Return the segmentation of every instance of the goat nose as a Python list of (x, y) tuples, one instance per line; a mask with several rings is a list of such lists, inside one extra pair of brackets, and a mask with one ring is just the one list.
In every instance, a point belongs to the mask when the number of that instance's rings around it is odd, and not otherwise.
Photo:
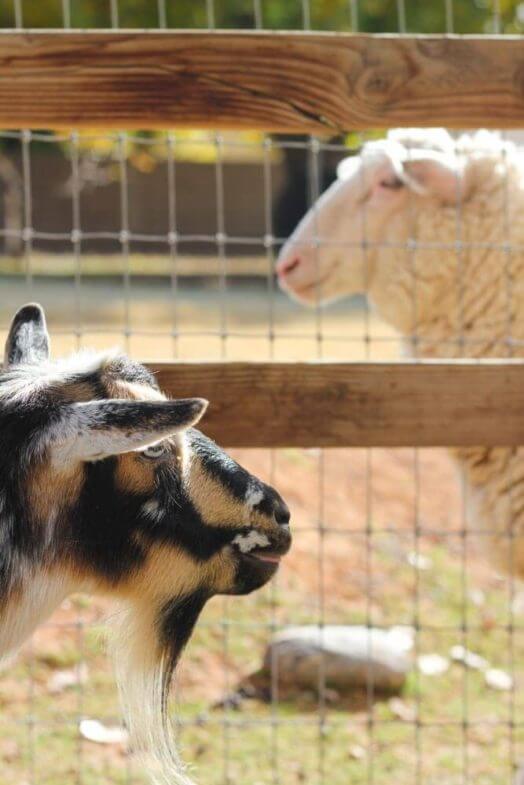
[(296, 269), (297, 269), (300, 264), (300, 257), (297, 255), (289, 257), (285, 257), (281, 259), (277, 262), (276, 269), (277, 275), (280, 277), (285, 277)]
[(284, 526), (285, 525), (289, 525), (290, 519), (290, 513), (289, 509), (283, 500), (280, 499), (276, 501), (274, 511), (274, 516), (277, 524)]

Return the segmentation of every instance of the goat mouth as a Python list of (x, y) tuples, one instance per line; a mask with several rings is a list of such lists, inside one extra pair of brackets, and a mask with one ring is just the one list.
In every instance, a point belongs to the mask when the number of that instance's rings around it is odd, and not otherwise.
[(279, 564), (284, 555), (283, 553), (279, 553), (275, 552), (259, 550), (254, 550), (247, 554), (243, 554), (244, 556), (248, 556), (259, 561), (265, 562), (273, 564)]
[(288, 547), (279, 549), (275, 548), (254, 548), (248, 551), (244, 551), (238, 548), (235, 548), (236, 553), (240, 559), (249, 563), (262, 565), (262, 564), (276, 568), (288, 551)]

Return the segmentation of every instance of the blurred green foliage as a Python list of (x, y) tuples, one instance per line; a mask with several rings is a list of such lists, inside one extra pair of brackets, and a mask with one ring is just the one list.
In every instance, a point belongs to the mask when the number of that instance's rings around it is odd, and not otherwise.
[[(213, 0), (120, 0), (112, 3), (107, 0), (21, 0), (24, 27), (44, 28), (61, 28), (64, 23), (64, 12), (70, 15), (71, 26), (75, 28), (98, 28), (111, 27), (111, 5), (117, 9), (119, 28), (153, 28), (159, 26), (164, 16), (168, 27), (201, 29), (210, 26), (248, 29), (256, 27), (258, 7), (258, 22), (266, 29), (301, 29), (307, 26), (317, 30), (347, 31), (352, 29), (352, 13), (358, 17), (358, 31), (376, 33), (395, 33), (402, 29), (404, 17), (406, 31), (421, 33), (441, 33), (452, 28), (455, 33), (483, 33), (496, 32), (494, 13), (498, 9), (501, 32), (524, 32), (524, 2), (520, 0)], [(5, 0), (0, 7), (0, 27), (15, 27), (14, 0)]]

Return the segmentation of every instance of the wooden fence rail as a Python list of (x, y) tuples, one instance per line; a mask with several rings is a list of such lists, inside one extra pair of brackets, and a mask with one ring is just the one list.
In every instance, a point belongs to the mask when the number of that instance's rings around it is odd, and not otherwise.
[[(170, 127), (251, 129), (330, 134), (345, 130), (397, 126), (524, 127), (524, 39), (515, 37), (376, 36), (305, 33), (95, 32), (56, 32), (0, 32), (0, 128), (70, 128), (93, 127), (138, 129)], [(524, 363), (487, 361), (480, 363), (187, 363), (152, 365), (163, 388), (173, 396), (199, 395), (210, 399), (211, 405), (203, 429), (225, 446), (282, 447), (524, 445)]]
[(150, 365), (163, 389), (174, 397), (199, 396), (208, 398), (211, 403), (201, 428), (225, 447), (340, 447), (516, 445), (524, 445), (524, 363), (519, 361), (484, 361), (482, 362), (359, 363), (171, 363)]
[(344, 130), (401, 126), (496, 127), (524, 127), (524, 40), (518, 37), (392, 36), (316, 33), (119, 31), (22, 33), (0, 32), (0, 127), (9, 129), (25, 127), (41, 128), (102, 127), (137, 129), (168, 127), (253, 129), (307, 133), (334, 134)]

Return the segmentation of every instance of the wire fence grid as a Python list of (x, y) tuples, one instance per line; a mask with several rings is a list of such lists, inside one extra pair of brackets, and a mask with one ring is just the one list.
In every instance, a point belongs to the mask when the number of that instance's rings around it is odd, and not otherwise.
[[(488, 532), (470, 527), (468, 483), (442, 450), (342, 450), (236, 450), (235, 456), (282, 491), (294, 513), (295, 549), (275, 583), (250, 598), (212, 601), (201, 619), (178, 675), (175, 704), (183, 757), (194, 765), (197, 780), (212, 785), (241, 782), (257, 785), (381, 785), (398, 776), (414, 785), (516, 784), (524, 734), (524, 709), (517, 686), (522, 678), (523, 596), (513, 578), (502, 577), (482, 557)], [(279, 227), (292, 167), (303, 175), (287, 198), (305, 207), (315, 204), (338, 161), (377, 135), (372, 132), (332, 140), (239, 133), (125, 132), (57, 133), (30, 129), (0, 133), (3, 191), (1, 316), (4, 333), (15, 306), (35, 298), (47, 308), (56, 355), (87, 346), (103, 349), (116, 343), (138, 359), (394, 359), (402, 350), (401, 339), (361, 298), (304, 309), (280, 292), (274, 276), (276, 256), (294, 222), (292, 209), (285, 230)], [(99, 634), (109, 607), (101, 601), (75, 597), (67, 601), (17, 658), (1, 670), (0, 785), (15, 781), (29, 785), (145, 782), (125, 744), (97, 744), (81, 734), (82, 720), (95, 718), (106, 728), (119, 724), (115, 691)], [(388, 30), (372, 27), (382, 5), (367, 0), (272, 2), (268, 0), (139, 3), (111, 0), (104, 4), (69, 0), (41, 5), (15, 0), (0, 9), (3, 28), (110, 27), (213, 29), (235, 23), (249, 29), (332, 29), (379, 32), (522, 32), (524, 4), (500, 0), (472, 3), (431, 0), (432, 15), (423, 19), (418, 2), (384, 3)], [(320, 658), (317, 685), (295, 693), (281, 680), (277, 659), (270, 662), (269, 675), (257, 674), (268, 639), (277, 631), (294, 624), (359, 624), (412, 636), (414, 665), (401, 697), (381, 696), (370, 677), (366, 687), (343, 694), (330, 686), (324, 658)], [(399, 242), (368, 239), (364, 211), (361, 239), (343, 250), (395, 247), (412, 273), (412, 305), (416, 320), (421, 257), (434, 249), (455, 260), (458, 311), (467, 285), (462, 267), (464, 251), (501, 252), (507, 291), (506, 328), (471, 339), (461, 316), (456, 330), (439, 343), (443, 356), (508, 356), (522, 355), (522, 336), (514, 334), (511, 303), (515, 287), (511, 261), (524, 251), (512, 225), (508, 194), (503, 239), (464, 236), (462, 209), (457, 208), (455, 237)], [(414, 356), (427, 354), (427, 338), (415, 331), (407, 337)], [(459, 647), (483, 656), (480, 669), (460, 665)], [(438, 653), (446, 669), (432, 676), (426, 664)], [(502, 674), (503, 690), (488, 685), (493, 669)]]

